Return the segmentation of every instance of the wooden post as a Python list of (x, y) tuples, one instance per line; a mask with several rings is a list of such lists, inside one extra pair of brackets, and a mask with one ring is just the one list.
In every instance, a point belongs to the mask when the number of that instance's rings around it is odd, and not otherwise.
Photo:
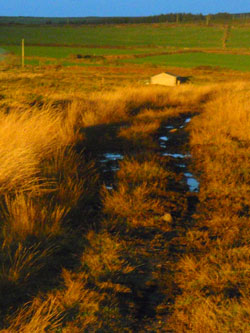
[(209, 26), (210, 21), (211, 17), (212, 16), (208, 15), (206, 17), (206, 25)]
[(176, 16), (176, 22), (178, 25), (179, 21), (179, 13), (177, 13)]
[(22, 68), (24, 68), (24, 39), (22, 39)]

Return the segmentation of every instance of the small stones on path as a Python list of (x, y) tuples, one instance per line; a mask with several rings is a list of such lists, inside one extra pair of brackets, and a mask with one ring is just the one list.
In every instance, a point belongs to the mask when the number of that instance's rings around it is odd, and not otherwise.
[(172, 129), (168, 132), (173, 133), (177, 131), (177, 129), (175, 128)]
[(165, 213), (162, 218), (163, 220), (164, 221), (168, 223), (174, 222), (173, 221), (173, 219), (171, 214), (169, 213)]

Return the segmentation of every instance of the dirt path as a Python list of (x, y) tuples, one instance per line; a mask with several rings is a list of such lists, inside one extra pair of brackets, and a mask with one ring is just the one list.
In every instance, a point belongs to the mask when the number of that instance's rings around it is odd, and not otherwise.
[[(108, 196), (114, 201), (119, 193), (121, 179), (115, 175), (123, 168), (123, 161), (129, 158), (139, 162), (143, 157), (143, 161), (150, 161), (152, 155), (158, 159), (170, 176), (166, 184), (162, 183), (158, 188), (152, 191), (150, 197), (157, 201), (162, 207), (161, 213), (153, 216), (156, 221), (154, 225), (140, 225), (123, 231), (113, 228), (112, 224), (108, 228), (111, 233), (119, 234), (119, 239), (121, 243), (125, 244), (123, 254), (124, 258), (134, 267), (133, 273), (119, 278), (132, 292), (128, 295), (119, 294), (118, 299), (122, 313), (129, 323), (126, 330), (124, 326), (124, 332), (166, 332), (165, 324), (170, 313), (175, 297), (179, 292), (174, 279), (176, 263), (183, 252), (182, 238), (192, 222), (192, 217), (198, 200), (197, 196), (199, 188), (199, 184), (191, 170), (192, 158), (190, 154), (188, 142), (188, 133), (186, 127), (196, 113), (186, 113), (168, 119), (162, 122), (159, 130), (152, 136), (156, 145), (152, 147), (144, 147), (144, 151), (121, 139), (118, 134), (120, 129), (128, 124), (123, 123), (108, 125), (102, 125), (95, 128), (90, 128), (85, 131), (86, 139), (85, 153), (95, 160), (100, 173), (100, 179), (109, 192)], [(113, 220), (112, 213), (107, 213), (106, 218)], [(136, 188), (137, 184), (131, 184), (132, 188)]]

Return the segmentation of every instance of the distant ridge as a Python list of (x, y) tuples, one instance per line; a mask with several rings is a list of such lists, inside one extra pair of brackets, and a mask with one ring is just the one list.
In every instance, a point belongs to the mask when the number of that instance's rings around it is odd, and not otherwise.
[(0, 16), (0, 24), (11, 24), (34, 25), (60, 25), (73, 24), (77, 25), (94, 24), (129, 24), (152, 23), (186, 23), (205, 22), (207, 23), (209, 18), (209, 23), (232, 22), (250, 22), (250, 13), (231, 14), (227, 13), (221, 13), (205, 15), (201, 14), (181, 13), (170, 13), (168, 14), (163, 14), (151, 16), (133, 17), (100, 17), (96, 16), (80, 17), (44, 17), (22, 16)]

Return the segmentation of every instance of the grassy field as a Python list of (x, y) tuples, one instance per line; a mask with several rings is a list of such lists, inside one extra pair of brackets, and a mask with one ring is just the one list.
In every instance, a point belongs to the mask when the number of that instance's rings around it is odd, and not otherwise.
[(21, 26), (17, 28), (14, 26), (1, 26), (0, 45), (19, 45), (22, 38), (25, 38), (27, 44), (44, 45), (60, 45), (97, 46), (126, 47), (167, 47), (171, 46), (178, 47), (187, 47), (220, 48), (224, 30), (224, 26), (217, 27), (181, 26), (173, 26), (163, 25), (119, 25), (72, 27), (48, 27), (44, 26), (38, 27), (26, 27)]
[(40, 26), (21, 26), (17, 28), (13, 26), (1, 26), (0, 46), (20, 58), (21, 51), (20, 44), (21, 38), (25, 39), (26, 47), (25, 51), (26, 57), (26, 63), (31, 65), (52, 64), (67, 66), (74, 64), (80, 66), (105, 64), (122, 65), (124, 61), (137, 64), (143, 64), (157, 66), (182, 67), (215, 66), (241, 71), (249, 71), (249, 56), (248, 51), (250, 46), (249, 41), (250, 31), (247, 26), (228, 27), (221, 25), (212, 26), (190, 25), (143, 24), (145, 25), (118, 25), (73, 27), (69, 26), (56, 27)]
[[(177, 67), (190, 68), (206, 66), (217, 67), (223, 69), (230, 69), (240, 71), (249, 71), (250, 65), (250, 55), (246, 54), (238, 54), (209, 52), (187, 52), (186, 50), (178, 52), (162, 49), (160, 53), (167, 53), (165, 54), (160, 54), (158, 49), (135, 49), (131, 50), (92, 48), (53, 47), (35, 46), (28, 46), (25, 48), (26, 60), (26, 64), (33, 65), (50, 64), (54, 64), (66, 66), (70, 65), (85, 66), (98, 66), (102, 64), (121, 66), (125, 63), (147, 65), (163, 67)], [(15, 55), (20, 57), (21, 50), (20, 46), (4, 46), (4, 48)]]
[(249, 71), (250, 67), (250, 55), (230, 54), (203, 53), (200, 52), (190, 53), (174, 54), (153, 56), (149, 56), (144, 58), (128, 59), (123, 61), (139, 64), (146, 64), (166, 66), (181, 67), (187, 67), (189, 68), (201, 66), (211, 66), (244, 71)]
[[(98, 48), (76, 47), (63, 47), (57, 46), (59, 47), (47, 46), (26, 46), (25, 49), (26, 56), (31, 57), (57, 58), (67, 58), (74, 55), (88, 55), (95, 56), (118, 55), (132, 55), (143, 54), (152, 52), (152, 49), (148, 48), (136, 49)], [(14, 45), (6, 45), (2, 48), (4, 48), (10, 52), (14, 53), (16, 55), (20, 55), (21, 50), (20, 46)], [(157, 52), (157, 50), (153, 50), (153, 52)]]
[(250, 44), (250, 33), (249, 28), (243, 27), (239, 28), (237, 27), (233, 27), (229, 35), (228, 46), (230, 48), (248, 48), (249, 50)]

